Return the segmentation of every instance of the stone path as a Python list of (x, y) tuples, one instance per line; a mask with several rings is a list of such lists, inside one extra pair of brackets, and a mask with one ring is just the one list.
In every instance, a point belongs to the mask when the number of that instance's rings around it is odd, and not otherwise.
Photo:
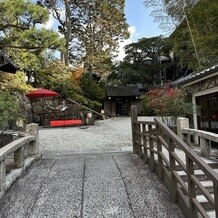
[[(124, 127), (119, 136), (118, 130), (127, 123), (128, 119), (120, 120), (116, 118), (115, 122), (110, 121), (101, 123), (103, 129), (108, 129), (110, 134), (116, 132), (115, 136), (110, 135), (110, 151), (106, 154), (107, 146), (107, 132), (102, 133), (94, 130), (97, 126), (89, 129), (89, 134), (93, 133), (93, 140), (98, 135), (105, 138), (103, 145), (99, 148), (105, 153), (94, 153), (99, 144), (91, 145), (88, 139), (85, 146), (94, 148), (91, 153), (85, 155), (85, 148), (80, 149), (81, 153), (73, 154), (74, 147), (66, 150), (64, 138), (62, 144), (55, 146), (50, 144), (54, 142), (50, 136), (51, 141), (49, 145), (43, 147), (44, 154), (42, 159), (31, 167), (15, 184), (7, 194), (0, 202), (0, 218), (24, 218), (28, 217), (33, 218), (49, 217), (100, 218), (156, 218), (184, 217), (181, 211), (173, 201), (168, 192), (157, 176), (151, 172), (141, 159), (129, 152), (117, 152), (116, 147), (114, 143), (116, 139), (120, 151), (126, 147), (130, 148), (131, 142), (129, 138), (125, 139), (125, 134), (129, 134), (129, 127)], [(81, 130), (70, 128), (75, 133)], [(49, 134), (47, 134), (47, 143), (49, 143)], [(70, 136), (65, 136), (67, 142)], [(50, 153), (48, 147), (52, 148)], [(61, 135), (61, 128), (58, 133)]]

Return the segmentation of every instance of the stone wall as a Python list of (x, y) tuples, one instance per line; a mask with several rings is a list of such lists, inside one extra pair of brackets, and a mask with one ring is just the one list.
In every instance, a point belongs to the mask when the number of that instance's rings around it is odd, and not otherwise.
[[(63, 99), (59, 97), (55, 97), (33, 98), (28, 98), (25, 93), (18, 92), (14, 92), (12, 93), (11, 93), (16, 99), (19, 104), (23, 122), (20, 123), (22, 123), (20, 129), (20, 130), (24, 129), (26, 124), (33, 123), (31, 122), (37, 123), (42, 126), (49, 126), (49, 121), (53, 120), (57, 120), (78, 119), (84, 119), (82, 113), (83, 112), (79, 112), (79, 106), (65, 99)], [(13, 129), (18, 128), (14, 125), (16, 125), (16, 120), (11, 128)]]
[(32, 123), (33, 122), (32, 109), (31, 103), (29, 99), (30, 98), (27, 98), (25, 93), (17, 92), (12, 92), (14, 93), (10, 93), (17, 99), (18, 104), (19, 102), (20, 112), (22, 116), (22, 120), (24, 120), (24, 124)]
[(45, 98), (35, 98), (31, 99), (32, 108), (33, 116), (33, 122), (46, 127), (49, 126), (49, 121), (54, 120), (65, 120), (72, 119), (81, 118), (79, 114), (79, 107), (75, 104), (72, 103), (67, 100), (64, 100), (60, 98), (54, 97), (47, 97)]

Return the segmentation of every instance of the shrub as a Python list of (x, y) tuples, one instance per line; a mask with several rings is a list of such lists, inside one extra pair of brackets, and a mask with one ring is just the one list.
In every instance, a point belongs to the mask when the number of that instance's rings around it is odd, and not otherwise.
[(1, 129), (5, 129), (8, 128), (11, 122), (15, 122), (19, 116), (19, 106), (15, 98), (13, 96), (12, 97), (8, 91), (1, 91), (0, 89), (0, 127)]
[(152, 108), (153, 109), (155, 114), (163, 118), (170, 117), (174, 118), (175, 119), (178, 117), (186, 117), (186, 116), (194, 113), (194, 108), (192, 103), (188, 103), (186, 100), (187, 96), (185, 92), (177, 88), (167, 88), (163, 89), (154, 89), (150, 90), (147, 94), (148, 102), (148, 106)]
[(148, 100), (149, 100), (148, 96), (144, 96), (142, 100), (142, 115), (145, 116), (150, 116), (154, 115), (154, 111), (152, 107), (149, 105)]

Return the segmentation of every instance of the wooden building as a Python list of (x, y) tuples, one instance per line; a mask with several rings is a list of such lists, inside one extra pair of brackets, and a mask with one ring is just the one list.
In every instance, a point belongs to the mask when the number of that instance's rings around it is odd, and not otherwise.
[(200, 116), (194, 115), (193, 120), (194, 124), (194, 128), (211, 132), (218, 133), (218, 64), (212, 67), (198, 73), (193, 73), (185, 77), (179, 79), (171, 83), (173, 85), (182, 87), (183, 89), (187, 89), (191, 90), (192, 94), (192, 103), (200, 107)]
[(141, 112), (141, 101), (140, 96), (141, 94), (139, 89), (138, 86), (108, 86), (106, 89), (106, 97), (104, 101), (104, 111), (105, 115), (113, 117), (115, 116), (130, 115), (131, 111), (131, 105), (137, 105), (139, 115)]

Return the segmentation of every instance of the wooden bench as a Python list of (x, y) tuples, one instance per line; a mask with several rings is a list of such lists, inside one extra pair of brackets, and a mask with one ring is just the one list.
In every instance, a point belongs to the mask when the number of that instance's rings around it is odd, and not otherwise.
[(76, 119), (72, 120), (55, 120), (48, 122), (50, 123), (50, 127), (55, 127), (68, 126), (81, 125), (83, 124), (82, 120)]

